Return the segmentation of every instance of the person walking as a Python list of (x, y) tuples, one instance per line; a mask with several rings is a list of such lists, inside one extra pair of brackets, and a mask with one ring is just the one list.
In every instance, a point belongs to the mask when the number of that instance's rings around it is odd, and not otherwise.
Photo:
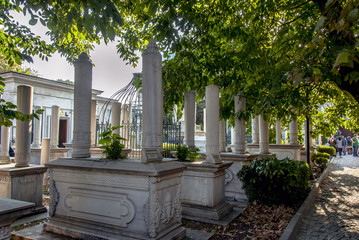
[(352, 139), (353, 145), (353, 156), (358, 156), (358, 153), (359, 141), (356, 133)]
[(342, 157), (343, 145), (343, 141), (341, 137), (339, 137), (337, 141), (337, 148), (339, 153), (340, 159)]
[(347, 139), (343, 136), (341, 136), (343, 144), (343, 155), (346, 155), (347, 153)]

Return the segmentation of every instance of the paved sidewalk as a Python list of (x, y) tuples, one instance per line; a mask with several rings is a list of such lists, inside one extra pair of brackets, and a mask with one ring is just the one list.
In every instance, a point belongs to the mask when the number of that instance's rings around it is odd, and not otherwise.
[(346, 155), (341, 158), (336, 157), (333, 162), (334, 163), (328, 177), (324, 182), (313, 205), (307, 215), (303, 219), (304, 224), (300, 228), (297, 238), (299, 240), (323, 240), (352, 239), (359, 239), (359, 157), (354, 157), (351, 155)]

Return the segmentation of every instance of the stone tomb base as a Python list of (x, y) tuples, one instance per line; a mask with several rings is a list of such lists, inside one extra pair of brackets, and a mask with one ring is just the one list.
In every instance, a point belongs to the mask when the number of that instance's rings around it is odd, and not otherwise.
[(250, 163), (258, 155), (244, 154), (224, 153), (220, 153), (221, 157), (223, 161), (229, 161), (234, 163), (226, 170), (225, 181), (225, 195), (226, 199), (230, 201), (234, 201), (245, 205), (248, 201), (248, 199), (242, 186), (243, 186), (242, 182), (238, 179), (237, 174), (240, 169), (245, 165)]
[(46, 167), (42, 166), (35, 165), (31, 165), (28, 167), (15, 168), (15, 164), (9, 164), (5, 165), (0, 165), (0, 197), (35, 203), (35, 208), (33, 213), (46, 212), (46, 208), (42, 205), (42, 197), (43, 191), (42, 186), (44, 173), (47, 171)]
[(186, 168), (182, 178), (182, 213), (184, 218), (191, 219), (195, 219), (199, 221), (205, 222), (208, 220), (220, 220), (234, 209), (229, 203), (225, 202), (224, 186), (225, 170), (233, 163), (209, 164), (203, 162), (185, 163)]
[[(300, 160), (300, 152), (302, 145), (281, 144), (269, 144), (269, 149), (272, 154), (275, 154), (278, 159), (283, 159), (287, 157), (293, 160)], [(250, 153), (254, 153), (258, 154), (259, 152), (259, 145), (257, 144), (247, 144), (247, 148)]]
[(181, 226), (181, 206), (180, 202), (181, 178), (184, 166), (176, 162), (164, 162), (143, 164), (139, 161), (129, 160), (102, 160), (91, 158), (87, 159), (73, 158), (64, 158), (53, 161), (48, 164), (50, 176), (50, 193), (49, 222), (44, 225), (44, 231), (81, 239), (181, 239), (185, 237), (185, 231)]

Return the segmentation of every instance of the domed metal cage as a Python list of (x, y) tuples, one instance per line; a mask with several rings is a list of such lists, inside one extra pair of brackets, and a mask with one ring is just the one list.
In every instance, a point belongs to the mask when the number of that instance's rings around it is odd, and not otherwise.
[[(131, 149), (131, 151), (128, 155), (128, 158), (133, 158), (137, 159), (141, 158), (142, 140), (142, 86), (141, 73), (134, 73), (130, 83), (115, 93), (105, 102), (100, 111), (97, 126), (97, 132), (96, 136), (98, 142), (100, 134), (111, 125), (113, 128), (113, 113), (115, 112), (113, 109), (114, 104), (119, 103), (121, 104), (120, 128), (117, 133), (121, 135), (121, 137), (127, 139), (122, 142), (127, 149)], [(175, 151), (177, 145), (183, 144), (183, 134), (181, 134), (181, 124), (176, 122), (171, 118), (167, 116), (164, 116), (163, 133), (163, 157), (171, 157), (171, 151)]]

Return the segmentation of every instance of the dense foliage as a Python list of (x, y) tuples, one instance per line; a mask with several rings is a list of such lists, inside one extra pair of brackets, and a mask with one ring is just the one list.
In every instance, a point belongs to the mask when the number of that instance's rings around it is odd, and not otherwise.
[(176, 157), (177, 157), (179, 161), (186, 161), (188, 160), (192, 162), (196, 160), (200, 155), (200, 154), (196, 152), (200, 150), (198, 148), (192, 149), (191, 149), (186, 145), (177, 145), (176, 150)]
[(336, 156), (336, 149), (332, 147), (328, 146), (320, 145), (318, 145), (316, 149), (318, 152), (323, 153), (327, 153), (331, 156)]
[(304, 200), (310, 190), (310, 182), (311, 172), (307, 163), (302, 161), (295, 161), (287, 158), (283, 160), (279, 160), (275, 157), (267, 157), (265, 158), (255, 159), (249, 165), (244, 165), (237, 175), (242, 182), (248, 198), (250, 202), (256, 201), (257, 202), (267, 204), (279, 204), (294, 205), (299, 203)]
[(122, 153), (122, 149), (126, 146), (120, 142), (125, 140), (127, 139), (123, 138), (118, 134), (113, 132), (113, 131), (122, 127), (123, 126), (117, 126), (111, 127), (111, 124), (106, 130), (99, 135), (100, 139), (99, 140), (99, 144), (103, 145), (98, 148), (104, 149), (105, 158), (108, 159), (119, 159), (127, 157), (123, 154)]
[[(314, 136), (320, 134), (329, 137), (340, 123), (359, 131), (358, 123), (359, 107), (358, 37), (359, 1), (355, 0), (233, 0), (206, 1), (202, 0), (176, 1), (135, 0), (127, 1), (92, 1), (88, 0), (77, 2), (8, 0), (0, 2), (0, 45), (0, 51), (9, 63), (15, 62), (19, 63), (23, 60), (31, 61), (31, 56), (38, 55), (45, 59), (57, 50), (71, 62), (83, 51), (89, 52), (102, 38), (105, 42), (116, 40), (119, 55), (130, 64), (136, 65), (139, 59), (138, 52), (143, 50), (150, 39), (156, 39), (164, 56), (163, 73), (165, 96), (164, 109), (171, 112), (175, 103), (181, 108), (183, 100), (183, 93), (189, 90), (196, 90), (198, 100), (203, 98), (206, 85), (215, 84), (221, 86), (221, 117), (227, 119), (241, 118), (248, 119), (251, 114), (264, 114), (267, 119), (295, 117), (303, 118), (308, 116), (312, 118)], [(48, 28), (51, 43), (46, 43), (32, 33), (29, 28), (16, 22), (12, 16), (13, 11), (30, 16), (29, 25), (42, 24)], [(241, 92), (247, 99), (247, 112), (235, 114), (233, 108), (234, 96)]]
[(313, 162), (315, 164), (322, 169), (326, 168), (330, 158), (330, 154), (325, 152), (315, 152), (311, 154), (311, 159)]

